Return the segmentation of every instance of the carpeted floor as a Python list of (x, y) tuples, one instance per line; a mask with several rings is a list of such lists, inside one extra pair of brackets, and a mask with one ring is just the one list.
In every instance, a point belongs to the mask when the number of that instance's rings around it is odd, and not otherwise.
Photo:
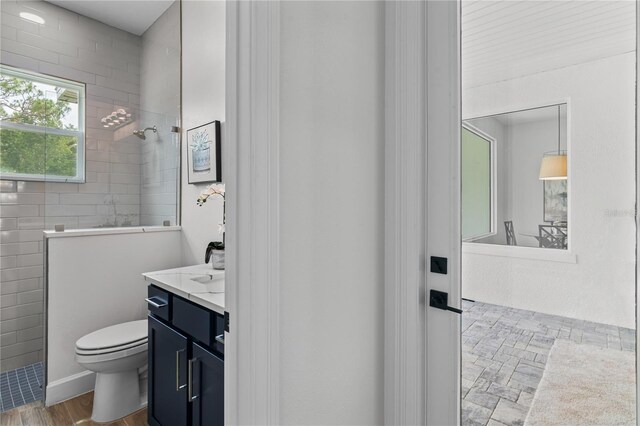
[(635, 357), (633, 353), (587, 345), (581, 345), (569, 340), (556, 340), (551, 350), (544, 373), (539, 385), (524, 426), (583, 425), (635, 425), (636, 394), (635, 389)]

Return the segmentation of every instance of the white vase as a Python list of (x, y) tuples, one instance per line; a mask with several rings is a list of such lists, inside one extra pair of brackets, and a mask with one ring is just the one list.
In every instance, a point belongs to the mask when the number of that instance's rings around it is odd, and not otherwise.
[(208, 147), (203, 150), (192, 150), (192, 161), (193, 171), (198, 173), (209, 172), (210, 170), (210, 148)]
[(215, 249), (211, 251), (211, 261), (213, 269), (218, 270), (224, 270), (225, 268), (225, 251), (223, 250), (217, 250)]

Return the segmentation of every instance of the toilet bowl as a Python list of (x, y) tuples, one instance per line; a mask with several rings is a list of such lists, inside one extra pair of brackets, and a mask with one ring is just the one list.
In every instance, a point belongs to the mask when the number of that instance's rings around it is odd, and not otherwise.
[(113, 421), (126, 416), (146, 405), (146, 390), (140, 385), (146, 381), (147, 347), (148, 328), (146, 319), (119, 324), (101, 329), (86, 335), (77, 341), (75, 350), (77, 362), (86, 369), (96, 373), (92, 418), (94, 422), (104, 423)]

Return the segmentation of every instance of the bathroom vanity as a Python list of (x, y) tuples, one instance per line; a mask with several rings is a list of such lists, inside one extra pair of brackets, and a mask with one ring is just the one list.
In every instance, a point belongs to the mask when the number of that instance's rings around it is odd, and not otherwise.
[(149, 333), (148, 338), (148, 423), (152, 426), (215, 426), (224, 424), (224, 348), (225, 324), (224, 297), (224, 271), (213, 270), (210, 265), (198, 265), (188, 267), (152, 272), (143, 274), (148, 286)]

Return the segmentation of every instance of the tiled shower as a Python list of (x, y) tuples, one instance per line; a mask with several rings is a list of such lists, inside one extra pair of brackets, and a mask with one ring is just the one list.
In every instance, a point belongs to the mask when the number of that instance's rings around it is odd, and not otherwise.
[[(85, 115), (85, 183), (0, 180), (0, 371), (3, 411), (18, 401), (16, 389), (23, 389), (21, 401), (42, 398), (42, 390), (34, 385), (43, 383), (45, 293), (43, 230), (52, 230), (55, 225), (64, 225), (65, 229), (126, 227), (131, 226), (161, 226), (166, 222), (175, 225), (178, 220), (179, 134), (173, 126), (180, 127), (180, 87), (173, 83), (180, 80), (179, 3), (175, 3), (140, 37), (43, 1), (1, 2), (2, 32), (0, 62), (5, 65), (86, 84)], [(132, 122), (116, 129), (105, 128), (101, 119), (121, 108), (132, 114)], [(22, 19), (17, 15), (26, 7), (45, 17), (45, 24), (39, 25)], [(142, 141), (131, 134), (133, 130), (156, 125), (159, 131)], [(27, 384), (28, 392), (18, 385)], [(10, 404), (5, 389), (13, 399)]]

